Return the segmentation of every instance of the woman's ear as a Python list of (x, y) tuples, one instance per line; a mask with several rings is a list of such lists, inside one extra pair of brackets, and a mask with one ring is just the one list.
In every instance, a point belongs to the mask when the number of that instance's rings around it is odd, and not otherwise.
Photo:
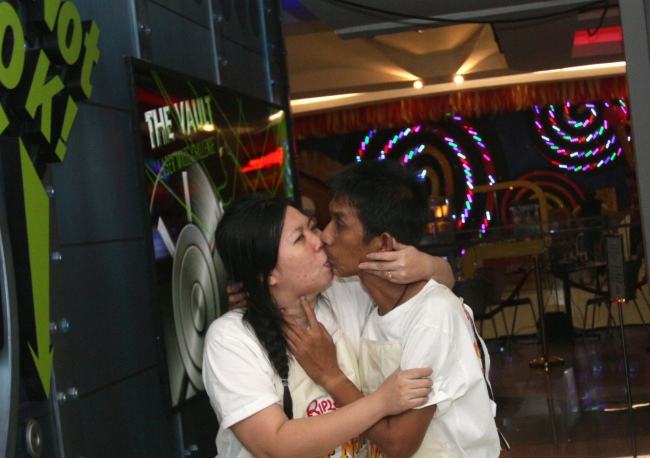
[(277, 270), (278, 269), (273, 269), (273, 270), (269, 276), (268, 281), (269, 286), (273, 286), (277, 285), (279, 277)]

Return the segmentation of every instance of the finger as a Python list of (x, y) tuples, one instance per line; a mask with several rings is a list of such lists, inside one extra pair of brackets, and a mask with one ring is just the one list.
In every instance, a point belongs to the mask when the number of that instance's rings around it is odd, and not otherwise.
[(232, 302), (237, 303), (245, 301), (248, 296), (248, 293), (244, 292), (232, 292), (234, 293), (229, 293), (229, 298)]
[(431, 394), (432, 389), (428, 387), (420, 387), (422, 388), (416, 388), (412, 389), (409, 393), (412, 397), (413, 398), (418, 398), (427, 397)]
[(317, 330), (319, 323), (311, 306), (304, 296), (302, 296), (299, 298), (307, 319), (308, 327), (313, 330)]
[(226, 287), (226, 290), (228, 294), (234, 294), (241, 293), (243, 288), (243, 284), (240, 282), (231, 282), (233, 283), (228, 283)]
[(367, 254), (365, 257), (371, 261), (381, 261), (378, 263), (374, 263), (374, 265), (378, 266), (388, 261), (393, 261), (395, 257), (394, 251), (387, 251), (383, 252), (372, 252)]
[(406, 378), (411, 379), (421, 379), (432, 375), (432, 368), (413, 368), (415, 369), (410, 369), (402, 371), (402, 373)]
[(431, 378), (427, 376), (419, 378), (408, 378), (408, 376), (404, 376), (406, 377), (406, 386), (413, 390), (423, 388), (427, 389), (433, 386), (433, 382)]
[(418, 382), (425, 382), (423, 383), (413, 383), (416, 381), (411, 381), (412, 385), (411, 384), (409, 388), (409, 392), (413, 397), (422, 396), (427, 396), (431, 393), (432, 389), (432, 383), (426, 383), (426, 381), (430, 381), (430, 379), (419, 379)]
[(301, 337), (303, 329), (293, 317), (287, 313), (283, 311), (282, 313), (285, 321), (283, 327), (290, 331), (298, 337)]
[(395, 270), (395, 264), (387, 259), (383, 261), (379, 260), (377, 261), (365, 261), (359, 264), (358, 268), (372, 273), (372, 271), (377, 271), (381, 272), (386, 271)]
[[(286, 323), (282, 325), (283, 333), (288, 344), (290, 344), (294, 349), (301, 344), (302, 338), (302, 332), (304, 331), (301, 326), (294, 321), (293, 323)], [(291, 346), (289, 350), (292, 350)]]
[(393, 243), (393, 247), (394, 251), (395, 251), (407, 248), (410, 245), (406, 245), (399, 242), (393, 237), (392, 239)]
[(296, 355), (297, 351), (298, 351), (299, 347), (298, 343), (294, 341), (295, 335), (296, 337), (295, 333), (292, 333), (288, 328), (284, 327), (283, 330), (287, 344), (288, 349), (291, 354)]

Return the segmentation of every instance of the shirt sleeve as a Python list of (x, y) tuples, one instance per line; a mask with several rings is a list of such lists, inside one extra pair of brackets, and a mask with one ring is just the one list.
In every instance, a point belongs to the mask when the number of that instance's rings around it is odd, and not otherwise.
[(230, 320), (225, 320), (220, 324), (218, 319), (211, 327), (208, 333), (204, 350), (203, 373), (204, 384), (213, 408), (216, 413), (222, 428), (227, 428), (275, 403), (280, 403), (274, 382), (274, 371), (258, 340), (240, 324), (236, 325)]
[(476, 364), (476, 356), (473, 341), (467, 331), (463, 316), (452, 308), (461, 308), (460, 303), (456, 304), (451, 298), (442, 298), (434, 303), (423, 304), (415, 310), (419, 311), (408, 320), (408, 328), (403, 334), (401, 368), (406, 369), (424, 367), (432, 367), (433, 389), (425, 406), (437, 405), (434, 417), (439, 417), (449, 411), (452, 401), (467, 393), (470, 383), (468, 364)]

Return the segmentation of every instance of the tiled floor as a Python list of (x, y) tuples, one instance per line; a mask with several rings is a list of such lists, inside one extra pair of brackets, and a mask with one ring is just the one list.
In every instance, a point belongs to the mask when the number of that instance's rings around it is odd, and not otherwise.
[(498, 425), (512, 446), (511, 450), (502, 452), (501, 457), (579, 457), (617, 457), (650, 456), (650, 406), (641, 406), (650, 402), (650, 353), (646, 351), (650, 344), (650, 335), (644, 326), (626, 326), (625, 332), (627, 357), (630, 375), (632, 403), (640, 407), (633, 409), (634, 428), (631, 424), (626, 391), (626, 374), (620, 333), (618, 329), (606, 337), (604, 330), (599, 331), (601, 339), (563, 339), (559, 337), (547, 338), (547, 356), (557, 356), (564, 359), (564, 364), (547, 368), (531, 368), (528, 363), (543, 355), (542, 344), (521, 338), (508, 344), (493, 339), (487, 341), (492, 360), (491, 379), (498, 406)]

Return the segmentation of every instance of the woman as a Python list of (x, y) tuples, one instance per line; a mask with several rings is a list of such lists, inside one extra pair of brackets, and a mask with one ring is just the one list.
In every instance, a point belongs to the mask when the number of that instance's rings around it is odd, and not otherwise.
[(282, 330), (286, 315), (306, 327), (306, 316), (300, 302), (302, 296), (308, 301), (318, 318), (333, 336), (340, 365), (346, 375), (356, 382), (356, 348), (348, 333), (358, 340), (362, 317), (355, 307), (342, 308), (318, 295), (332, 280), (332, 273), (320, 240), (320, 232), (308, 218), (281, 199), (257, 194), (249, 194), (237, 200), (227, 208), (218, 226), (215, 238), (218, 250), (232, 280), (241, 282), (248, 295), (246, 308), (229, 312), (213, 322), (206, 336), (203, 370), (204, 383), (220, 425), (216, 440), (218, 453), (225, 457), (274, 456), (341, 456), (341, 448), (347, 456), (365, 456), (365, 446), (360, 434), (382, 418), (420, 405), (429, 394), (431, 385), (428, 368), (396, 372), (373, 394), (342, 408), (337, 408), (330, 396), (312, 381), (290, 357)]

